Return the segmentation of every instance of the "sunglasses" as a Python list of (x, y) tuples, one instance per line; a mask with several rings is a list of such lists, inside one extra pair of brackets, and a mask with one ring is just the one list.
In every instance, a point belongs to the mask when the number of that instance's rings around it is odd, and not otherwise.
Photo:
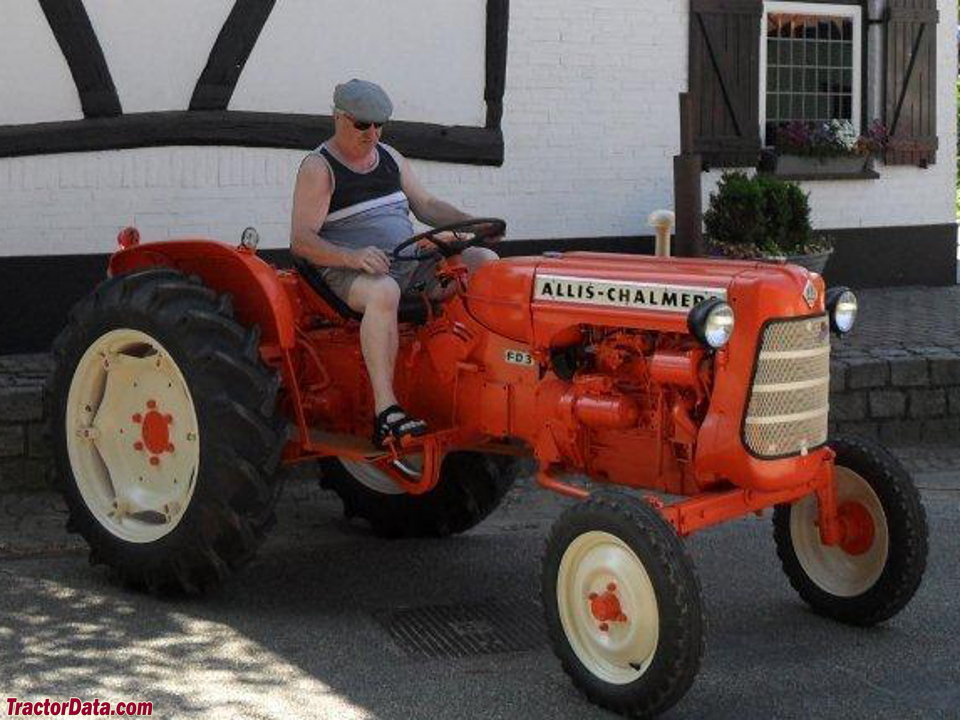
[(372, 126), (379, 131), (384, 125), (383, 121), (378, 123), (374, 122), (360, 121), (356, 119), (351, 115), (343, 111), (343, 115), (351, 121), (354, 128), (361, 132), (367, 131)]

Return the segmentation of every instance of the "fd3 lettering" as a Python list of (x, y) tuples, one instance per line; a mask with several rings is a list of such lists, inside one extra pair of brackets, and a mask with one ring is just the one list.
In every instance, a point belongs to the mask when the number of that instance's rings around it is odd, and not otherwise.
[(533, 366), (534, 364), (533, 358), (531, 354), (525, 351), (509, 349), (505, 351), (505, 359), (507, 363), (525, 366)]

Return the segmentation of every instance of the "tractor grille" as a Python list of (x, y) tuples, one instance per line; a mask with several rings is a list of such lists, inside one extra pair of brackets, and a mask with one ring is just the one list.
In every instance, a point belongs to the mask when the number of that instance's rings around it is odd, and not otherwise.
[(744, 442), (752, 453), (765, 459), (800, 454), (826, 443), (827, 437), (829, 394), (829, 322), (826, 316), (771, 322), (764, 329), (744, 425)]

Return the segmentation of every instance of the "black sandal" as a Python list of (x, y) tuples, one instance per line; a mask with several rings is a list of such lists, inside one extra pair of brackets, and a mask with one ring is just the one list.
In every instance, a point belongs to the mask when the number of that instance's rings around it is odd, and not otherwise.
[[(391, 437), (398, 441), (405, 437), (416, 437), (424, 435), (428, 428), (427, 423), (423, 420), (410, 417), (400, 406), (395, 404), (387, 408), (377, 415), (374, 422), (373, 444), (379, 448), (384, 448), (386, 440)], [(386, 418), (392, 415), (400, 415), (397, 419), (390, 421)]]

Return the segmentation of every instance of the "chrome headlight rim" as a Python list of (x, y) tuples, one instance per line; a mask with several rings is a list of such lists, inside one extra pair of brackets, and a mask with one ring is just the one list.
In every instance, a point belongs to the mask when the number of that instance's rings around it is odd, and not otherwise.
[(731, 306), (725, 301), (719, 298), (708, 298), (697, 305), (688, 313), (687, 323), (689, 331), (703, 345), (713, 350), (718, 350), (726, 346), (732, 337), (735, 326), (735, 315)]
[(848, 287), (838, 286), (827, 289), (826, 300), (826, 307), (830, 322), (831, 330), (838, 335), (844, 335), (848, 333), (855, 327), (858, 313), (858, 300), (855, 294)]

